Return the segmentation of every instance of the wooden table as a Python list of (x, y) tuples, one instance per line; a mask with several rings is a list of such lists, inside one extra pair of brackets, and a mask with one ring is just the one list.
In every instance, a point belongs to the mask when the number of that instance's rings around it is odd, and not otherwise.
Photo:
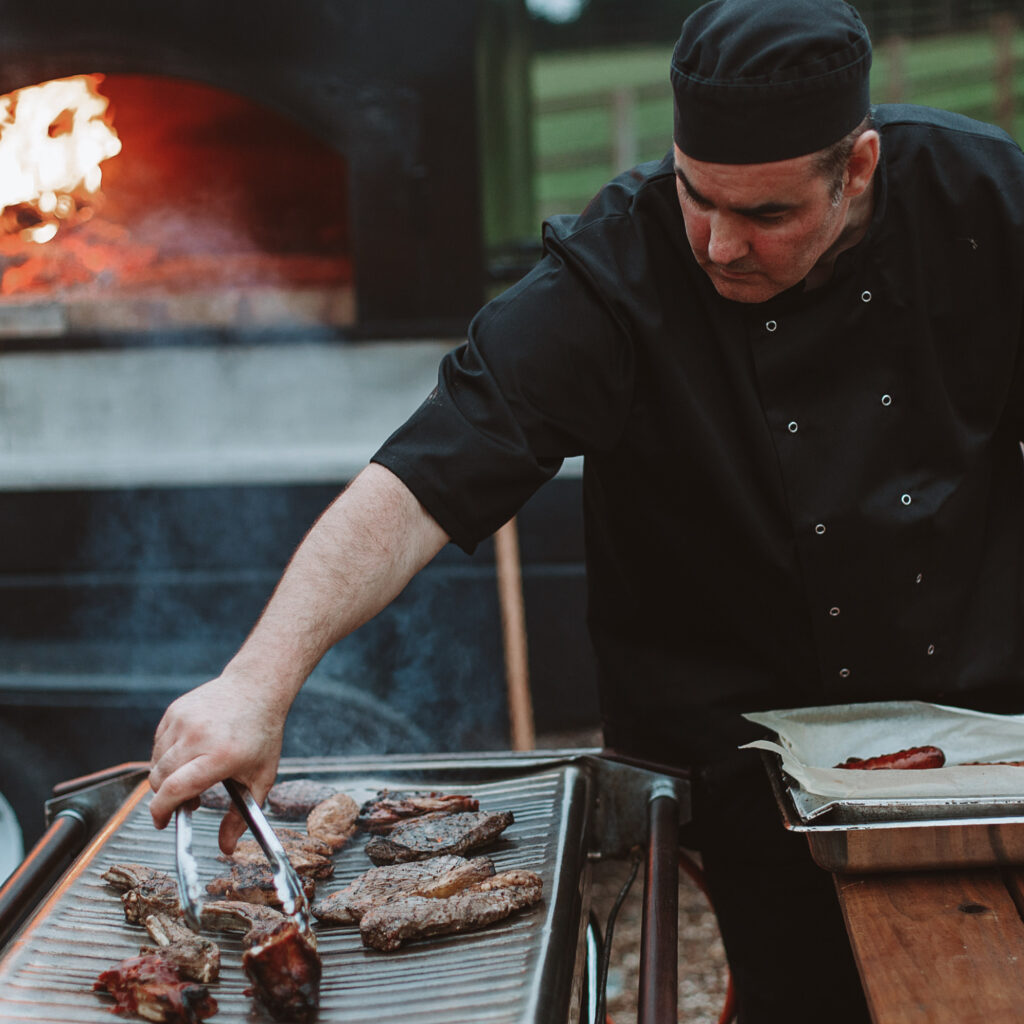
[(837, 890), (874, 1024), (1009, 1024), (1024, 1020), (1024, 868), (834, 876)]

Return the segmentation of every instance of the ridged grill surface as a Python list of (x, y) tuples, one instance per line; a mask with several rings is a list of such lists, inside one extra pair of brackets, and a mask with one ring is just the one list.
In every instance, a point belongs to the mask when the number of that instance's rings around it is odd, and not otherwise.
[[(423, 941), (386, 954), (363, 948), (357, 927), (315, 927), (324, 967), (319, 1021), (349, 1024), (515, 1024), (566, 1020), (566, 1006), (552, 1006), (544, 979), (574, 971), (580, 912), (579, 899), (555, 898), (555, 894), (579, 892), (582, 816), (579, 805), (587, 788), (577, 767), (563, 763), (506, 778), (454, 777), (450, 771), (412, 783), (390, 777), (386, 770), (356, 777), (335, 770), (290, 770), (281, 777), (306, 777), (330, 780), (360, 803), (384, 787), (470, 793), (480, 801), (481, 810), (512, 810), (515, 820), (494, 846), (478, 852), (491, 855), (497, 871), (523, 867), (540, 873), (544, 884), (543, 902), (480, 932)], [(148, 795), (142, 786), (87, 849), (0, 960), (0, 1020), (33, 1024), (110, 1024), (112, 1000), (91, 991), (96, 976), (122, 959), (136, 955), (149, 938), (143, 927), (126, 923), (118, 894), (100, 878), (111, 864), (131, 861), (174, 874), (174, 826), (161, 833), (153, 829), (148, 811)], [(221, 948), (221, 978), (211, 989), (220, 1006), (212, 1024), (271, 1020), (247, 995), (240, 936), (208, 932)], [(194, 847), (203, 883), (228, 870), (217, 858), (216, 836), (221, 813), (201, 808), (194, 815)], [(335, 876), (317, 884), (317, 898), (326, 897), (372, 866), (365, 853), (366, 834), (361, 833), (335, 857)], [(272, 824), (298, 826), (271, 816)]]

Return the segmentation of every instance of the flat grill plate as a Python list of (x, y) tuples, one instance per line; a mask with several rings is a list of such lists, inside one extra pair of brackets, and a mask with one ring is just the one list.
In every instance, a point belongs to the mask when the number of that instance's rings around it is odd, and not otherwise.
[[(568, 1020), (576, 997), (585, 868), (584, 844), (589, 786), (585, 768), (571, 761), (528, 767), (519, 764), (504, 772), (486, 765), (392, 769), (361, 762), (357, 769), (331, 768), (316, 760), (283, 763), (279, 778), (312, 778), (334, 783), (359, 803), (384, 788), (472, 793), (485, 811), (512, 810), (515, 820), (494, 846), (479, 851), (492, 857), (497, 871), (523, 867), (540, 873), (544, 884), (543, 902), (481, 932), (423, 941), (386, 954), (363, 948), (357, 927), (315, 927), (324, 967), (319, 1021), (352, 1024), (490, 1024)], [(118, 894), (99, 877), (114, 862), (136, 862), (174, 874), (173, 829), (154, 831), (148, 811), (148, 788), (143, 784), (117, 813), (41, 905), (0, 960), (0, 1021), (110, 1024), (112, 1000), (90, 990), (98, 974), (124, 958), (134, 956), (149, 938), (143, 927), (126, 923)], [(204, 932), (217, 941), (222, 953), (221, 980), (210, 987), (219, 1004), (215, 1022), (257, 1022), (272, 1019), (243, 992), (248, 983), (241, 968), (241, 936)], [(221, 812), (201, 809), (194, 814), (194, 849), (203, 883), (228, 870), (217, 858), (216, 836)], [(317, 884), (317, 899), (341, 888), (372, 865), (364, 851), (367, 836), (361, 832), (335, 858), (335, 876)], [(296, 823), (269, 816), (272, 824), (296, 827)]]

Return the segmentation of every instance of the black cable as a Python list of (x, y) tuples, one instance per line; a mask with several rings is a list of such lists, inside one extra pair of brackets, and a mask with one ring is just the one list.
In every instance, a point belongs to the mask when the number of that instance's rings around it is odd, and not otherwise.
[(610, 963), (614, 926), (617, 915), (634, 882), (644, 855), (642, 849), (636, 847), (632, 852), (632, 869), (628, 878), (619, 893), (609, 913), (606, 928), (604, 944), (601, 954), (598, 973), (597, 1002), (594, 1015), (593, 1024), (606, 1024), (607, 978)]

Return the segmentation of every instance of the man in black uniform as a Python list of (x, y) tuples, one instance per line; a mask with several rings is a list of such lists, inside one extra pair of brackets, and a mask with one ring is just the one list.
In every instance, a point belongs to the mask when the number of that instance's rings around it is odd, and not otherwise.
[[(590, 627), (600, 667), (602, 717), (607, 745), (626, 755), (695, 769), (694, 821), (684, 838), (701, 851), (736, 985), (741, 1022), (868, 1020), (829, 877), (810, 862), (804, 841), (782, 831), (757, 757), (736, 747), (758, 734), (740, 715), (751, 710), (904, 697), (1021, 711), (1024, 511), (1021, 334), (1024, 299), (1024, 156), (1003, 132), (968, 119), (918, 107), (868, 107), (869, 40), (857, 14), (841, 0), (712, 0), (688, 18), (672, 58), (676, 143), (666, 160), (634, 169), (611, 182), (578, 218), (555, 218), (544, 226), (545, 255), (534, 270), (475, 317), (467, 343), (444, 359), (437, 388), (309, 533), (248, 642), (219, 677), (173, 704), (156, 734), (153, 817), (162, 828), (175, 806), (229, 773), (245, 780), (260, 799), (273, 781), (285, 714), (302, 682), (328, 647), (384, 606), (449, 538), (468, 550), (500, 526), (571, 454), (583, 456)], [(241, 824), (229, 816), (221, 843), (232, 847)]]

